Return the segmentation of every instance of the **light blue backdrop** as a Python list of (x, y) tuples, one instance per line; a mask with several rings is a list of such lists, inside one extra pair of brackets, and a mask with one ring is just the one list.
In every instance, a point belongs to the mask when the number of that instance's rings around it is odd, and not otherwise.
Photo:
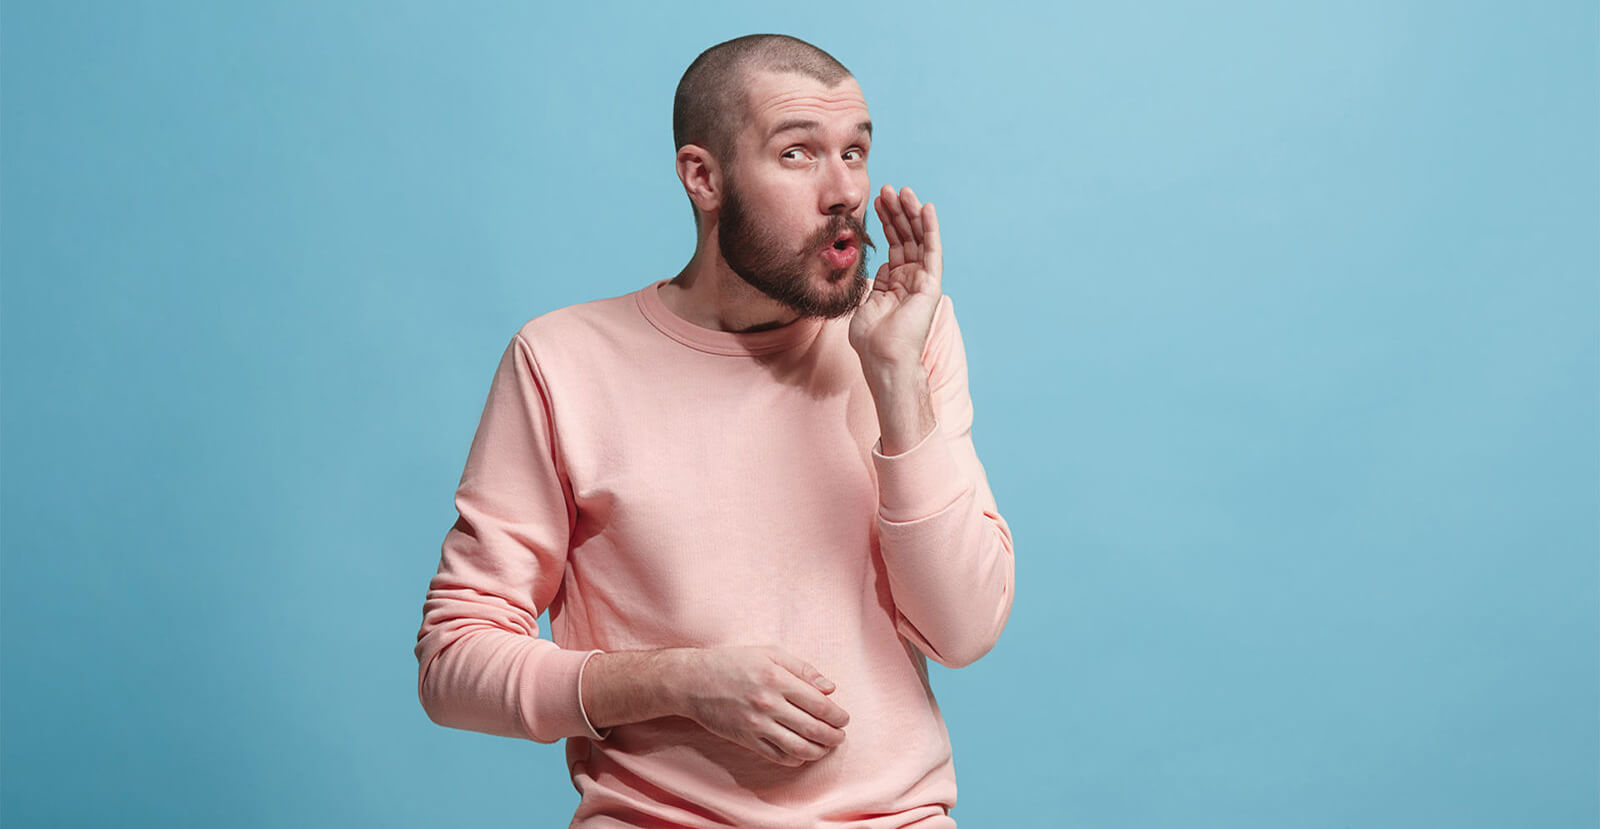
[(1309, 3), (932, 5), (415, 3), (7, 3), (3, 20), (3, 823), (7, 826), (564, 826), (576, 803), (559, 748), (434, 726), (415, 699), (414, 632), (491, 371), (509, 334), (533, 315), (675, 274), (693, 249), (689, 211), (671, 166), (670, 97), (684, 67), (703, 47), (749, 31), (787, 31), (832, 51), (860, 78), (876, 124), (873, 183), (912, 186), (938, 207), (972, 371), (976, 443), (1017, 543), (1018, 599), (1000, 646), (970, 668), (933, 674), (955, 747), (965, 827), (1574, 827), (1600, 824), (1600, 66), (1594, 3), (1319, 1)]

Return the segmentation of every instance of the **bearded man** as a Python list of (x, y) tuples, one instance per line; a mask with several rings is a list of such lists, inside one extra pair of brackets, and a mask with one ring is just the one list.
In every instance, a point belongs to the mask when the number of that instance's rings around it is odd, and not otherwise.
[[(950, 827), (957, 794), (951, 746), (925, 660), (959, 669), (992, 649), (1010, 614), (1014, 585), (1013, 544), (975, 451), (964, 346), (950, 299), (943, 291), (937, 212), (907, 188), (883, 187), (872, 200), (888, 247), (887, 261), (868, 279), (867, 166), (873, 128), (860, 86), (843, 65), (817, 47), (789, 36), (740, 37), (707, 49), (688, 67), (677, 88), (673, 117), (677, 173), (694, 210), (697, 250), (681, 272), (631, 292), (550, 311), (525, 323), (502, 353), (455, 497), (459, 517), (446, 534), (415, 644), (419, 698), (430, 719), (441, 725), (565, 746), (567, 766), (580, 797), (573, 826)], [(539, 638), (537, 616), (549, 609), (550, 637)]]

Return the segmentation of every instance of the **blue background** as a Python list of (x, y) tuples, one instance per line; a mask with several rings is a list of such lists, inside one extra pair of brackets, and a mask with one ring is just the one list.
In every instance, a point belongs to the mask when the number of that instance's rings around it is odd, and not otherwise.
[(564, 825), (576, 804), (559, 747), (436, 727), (417, 703), (414, 635), (489, 378), (507, 337), (531, 316), (676, 274), (694, 247), (690, 210), (671, 166), (670, 97), (699, 50), (749, 31), (786, 31), (829, 49), (861, 80), (876, 125), (872, 182), (911, 186), (940, 209), (946, 270), (970, 353), (976, 443), (1017, 544), (1017, 602), (1001, 644), (976, 665), (932, 676), (955, 743), (963, 827), (1574, 827), (1600, 824), (1600, 28), (1594, 3), (1312, 2), (997, 5), (602, 4), (586, 9), (506, 3), (7, 3), (3, 36), (3, 813), (5, 825)]

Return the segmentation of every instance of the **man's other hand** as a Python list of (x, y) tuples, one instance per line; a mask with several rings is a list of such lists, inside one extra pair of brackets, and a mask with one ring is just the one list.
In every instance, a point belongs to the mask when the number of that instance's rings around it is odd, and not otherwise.
[(775, 646), (736, 646), (688, 649), (681, 656), (686, 660), (683, 686), (686, 715), (712, 733), (784, 766), (796, 767), (821, 758), (844, 740), (849, 714), (827, 697), (837, 687), (814, 667)]

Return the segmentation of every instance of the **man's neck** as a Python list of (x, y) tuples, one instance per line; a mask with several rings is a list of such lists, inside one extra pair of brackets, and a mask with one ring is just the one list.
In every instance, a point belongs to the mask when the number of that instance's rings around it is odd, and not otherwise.
[(659, 288), (659, 296), (668, 309), (688, 321), (708, 329), (741, 333), (751, 333), (785, 326), (798, 320), (797, 313), (762, 293), (735, 274), (718, 252), (714, 236), (702, 240), (691, 260), (677, 276)]

